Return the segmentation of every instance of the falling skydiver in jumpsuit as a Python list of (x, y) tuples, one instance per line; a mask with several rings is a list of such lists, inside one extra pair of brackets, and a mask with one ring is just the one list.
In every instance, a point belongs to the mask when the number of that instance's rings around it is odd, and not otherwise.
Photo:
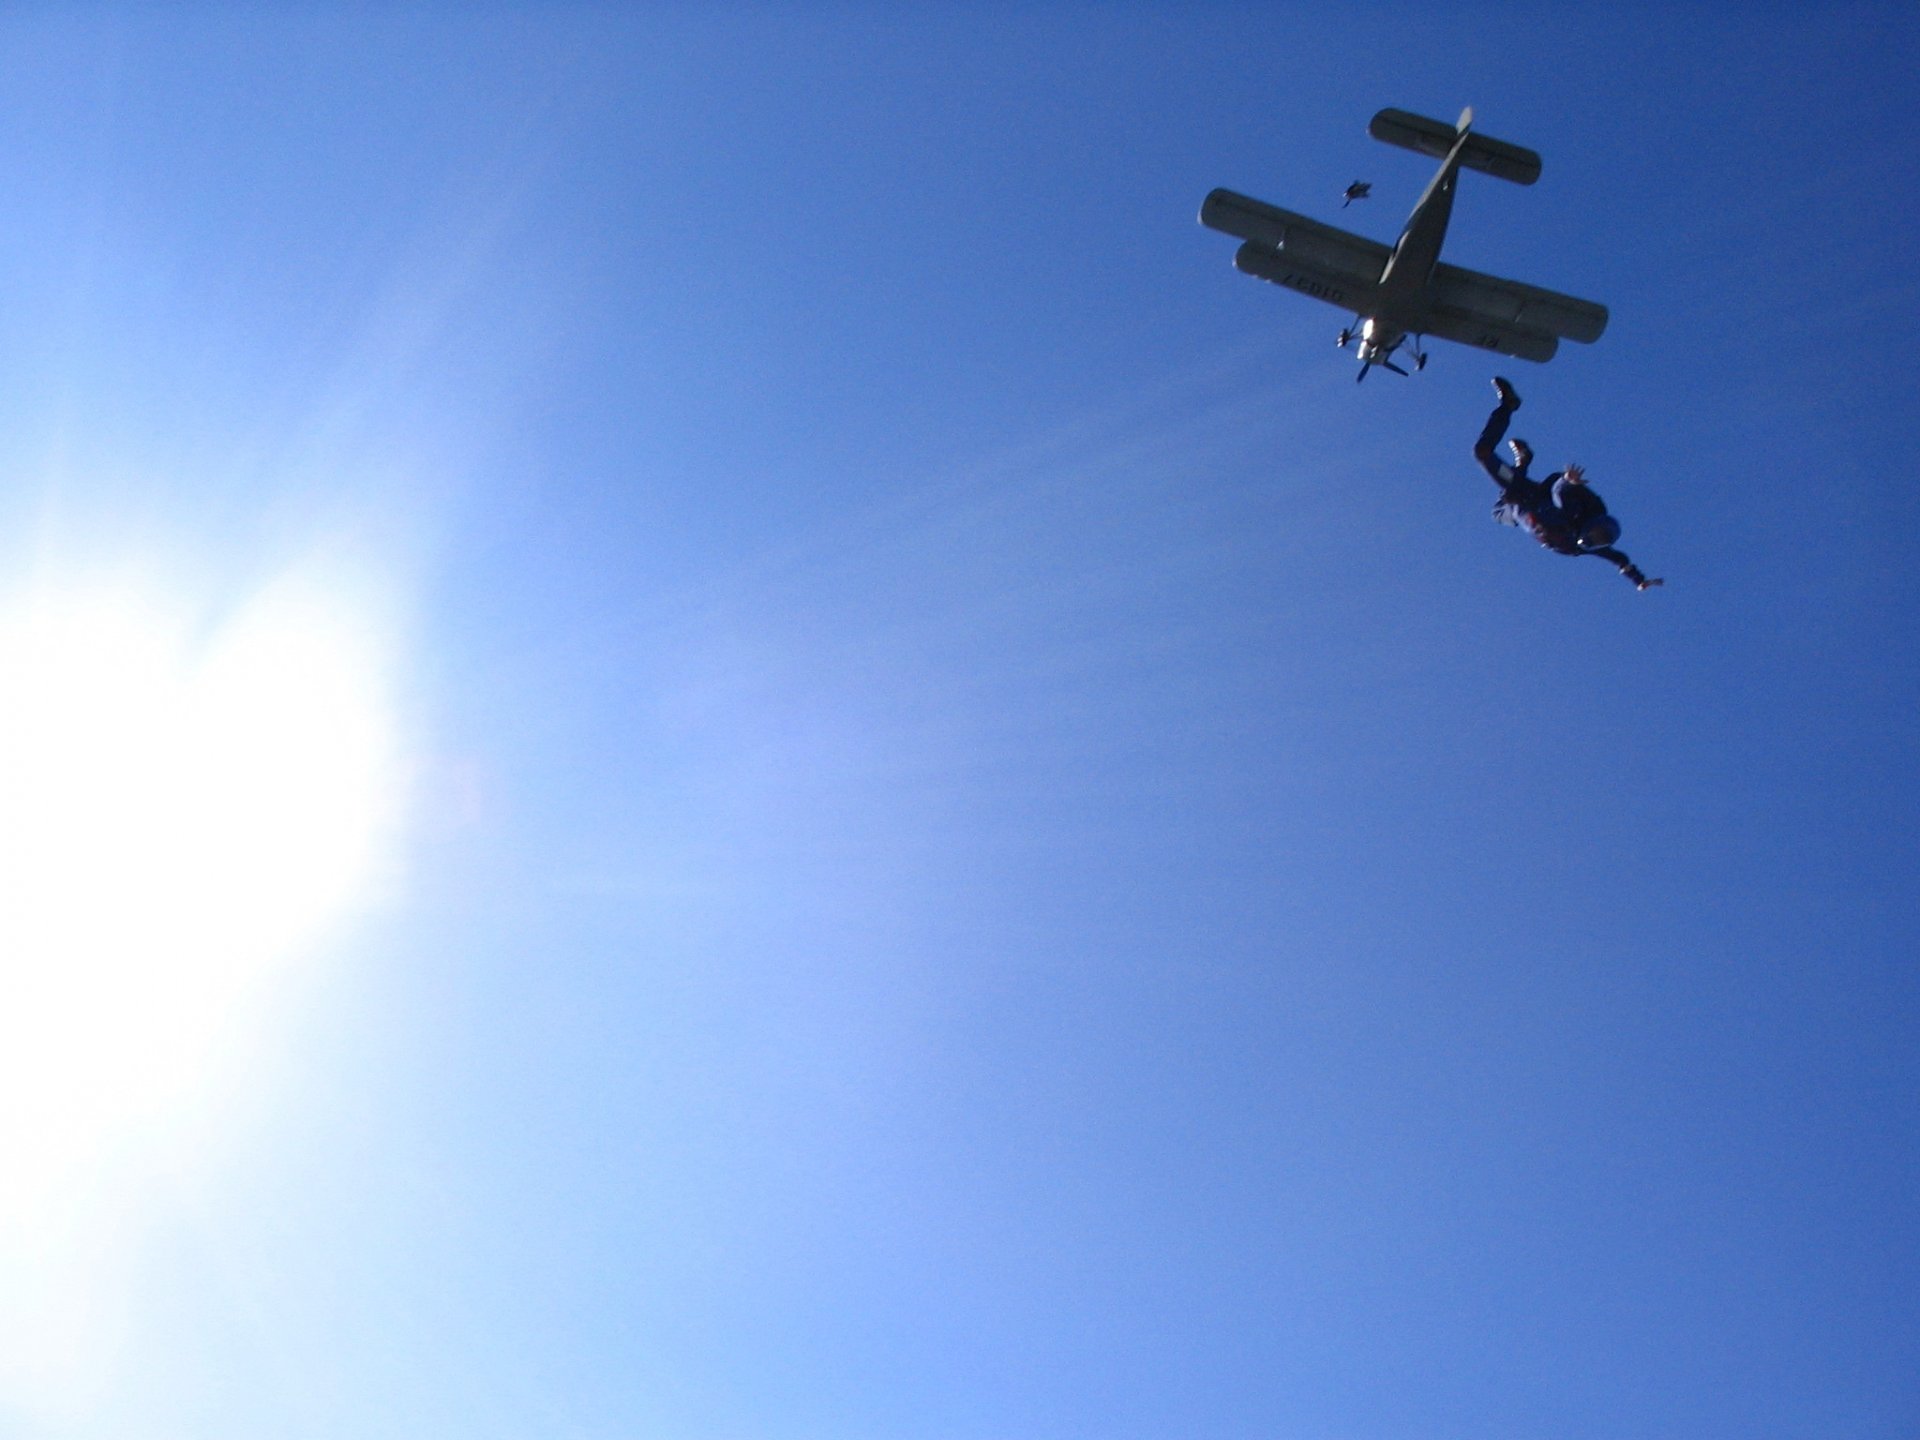
[(1500, 462), (1495, 451), (1521, 401), (1510, 382), (1499, 376), (1494, 378), (1498, 401), (1473, 449), (1474, 457), (1502, 491), (1493, 513), (1496, 521), (1525, 528), (1544, 546), (1564, 556), (1595, 555), (1610, 562), (1641, 591), (1663, 585), (1663, 579), (1649, 578), (1612, 544), (1620, 536), (1620, 524), (1607, 513), (1603, 500), (1586, 485), (1584, 469), (1575, 463), (1539, 482), (1527, 474), (1534, 453), (1524, 440), (1509, 441), (1514, 464)]

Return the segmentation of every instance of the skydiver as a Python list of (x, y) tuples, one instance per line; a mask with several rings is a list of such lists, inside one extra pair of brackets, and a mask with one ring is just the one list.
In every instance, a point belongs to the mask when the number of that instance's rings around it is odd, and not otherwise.
[(1539, 482), (1527, 474), (1534, 453), (1526, 441), (1516, 438), (1508, 442), (1514, 464), (1499, 461), (1496, 450), (1522, 400), (1507, 379), (1495, 376), (1493, 383), (1499, 400), (1473, 449), (1474, 457), (1502, 491), (1492, 515), (1497, 522), (1524, 528), (1549, 549), (1566, 556), (1594, 555), (1607, 560), (1641, 591), (1664, 585), (1663, 579), (1649, 578), (1612, 544), (1620, 536), (1620, 524), (1608, 514), (1603, 500), (1587, 485), (1584, 468), (1575, 463)]
[(1371, 183), (1357, 180), (1346, 188), (1343, 194), (1342, 209), (1346, 208), (1352, 201), (1369, 198), (1371, 189)]

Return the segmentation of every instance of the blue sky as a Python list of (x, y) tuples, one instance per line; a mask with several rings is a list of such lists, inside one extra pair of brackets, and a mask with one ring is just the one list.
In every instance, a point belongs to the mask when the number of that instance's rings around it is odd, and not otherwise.
[[(1920, 1420), (1920, 993), (1914, 889), (1915, 491), (1912, 85), (1920, 28), (1905, 8), (1173, 7), (365, 8), (13, 11), (0, 18), (0, 709), (0, 948), (8, 1110), (0, 1118), (0, 1436), (103, 1436), (1250, 1437), (1328, 1440), (1911, 1435)], [(1220, 184), (1391, 240), (1431, 166), (1364, 135), (1381, 105), (1449, 118), (1470, 103), (1484, 131), (1543, 153), (1538, 186), (1463, 179), (1448, 258), (1608, 303), (1607, 335), (1512, 373), (1542, 462), (1584, 461), (1658, 593), (1497, 528), (1468, 449), (1491, 401), (1488, 358), (1439, 343), (1424, 374), (1353, 383), (1335, 311), (1246, 279), (1194, 213)]]

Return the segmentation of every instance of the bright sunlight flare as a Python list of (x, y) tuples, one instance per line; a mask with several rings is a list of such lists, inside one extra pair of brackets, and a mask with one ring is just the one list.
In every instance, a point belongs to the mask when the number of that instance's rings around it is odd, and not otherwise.
[(325, 585), (290, 575), (212, 615), (132, 582), (36, 585), (0, 604), (0, 1226), (24, 1223), (125, 1133), (177, 1111), (202, 1082), (231, 1022), (299, 948), (365, 893), (398, 812), (396, 736), (377, 631)]

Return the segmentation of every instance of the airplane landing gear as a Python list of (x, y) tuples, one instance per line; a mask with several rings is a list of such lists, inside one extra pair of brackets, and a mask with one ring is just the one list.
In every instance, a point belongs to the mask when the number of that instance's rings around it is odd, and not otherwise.
[(1343, 328), (1336, 337), (1336, 347), (1342, 349), (1346, 348), (1353, 339), (1353, 331)]

